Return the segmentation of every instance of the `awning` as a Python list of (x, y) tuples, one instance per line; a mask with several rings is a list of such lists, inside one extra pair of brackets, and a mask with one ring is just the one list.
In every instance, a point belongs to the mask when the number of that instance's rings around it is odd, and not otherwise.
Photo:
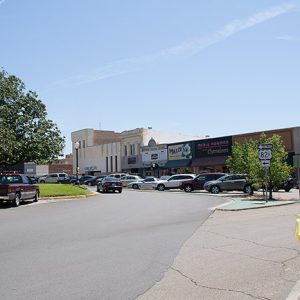
[(180, 160), (174, 160), (168, 161), (164, 167), (165, 168), (175, 168), (186, 167), (190, 164), (191, 160), (187, 159), (184, 159)]
[(226, 161), (228, 157), (229, 156), (215, 156), (213, 157), (203, 157), (192, 160), (191, 166), (194, 167), (204, 167), (220, 165), (226, 165)]

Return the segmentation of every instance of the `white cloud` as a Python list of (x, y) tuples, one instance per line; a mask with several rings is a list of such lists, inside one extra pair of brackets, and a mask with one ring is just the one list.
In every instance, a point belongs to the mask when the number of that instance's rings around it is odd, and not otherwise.
[(0, 5), (4, 3), (6, 0), (0, 0)]
[(227, 24), (211, 34), (191, 41), (187, 41), (173, 47), (163, 49), (156, 53), (150, 55), (130, 58), (113, 62), (104, 67), (103, 67), (88, 74), (67, 79), (56, 84), (67, 83), (75, 83), (79, 84), (98, 81), (108, 78), (117, 76), (139, 70), (144, 66), (157, 62), (181, 56), (185, 57), (197, 54), (204, 49), (225, 40), (234, 34), (255, 26), (279, 16), (291, 12), (296, 8), (296, 4), (293, 2), (288, 2), (256, 13), (242, 20), (235, 20)]
[(287, 35), (281, 35), (283, 36), (279, 36), (275, 37), (275, 39), (287, 41), (292, 42), (300, 42), (300, 38), (298, 37)]

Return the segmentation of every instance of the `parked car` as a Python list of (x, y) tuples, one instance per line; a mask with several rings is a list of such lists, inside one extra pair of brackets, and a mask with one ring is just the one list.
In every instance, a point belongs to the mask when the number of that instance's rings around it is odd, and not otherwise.
[(95, 177), (97, 176), (89, 175), (82, 175), (79, 179), (79, 183), (82, 184), (86, 184), (86, 181), (93, 179), (97, 178)]
[(2, 174), (0, 177), (0, 202), (11, 202), (14, 207), (20, 206), (20, 202), (27, 200), (33, 200), (33, 202), (37, 202), (39, 197), (39, 186), (31, 181), (30, 177), (20, 174)]
[(103, 193), (111, 191), (113, 192), (117, 191), (120, 193), (122, 193), (122, 183), (118, 178), (112, 177), (106, 176), (108, 177), (103, 178), (103, 180), (98, 182), (97, 185), (97, 192), (101, 192)]
[(193, 179), (197, 176), (194, 174), (177, 174), (172, 176), (167, 180), (160, 180), (157, 183), (156, 189), (159, 191), (163, 191), (167, 189), (179, 189), (180, 186), (182, 182), (188, 180)]
[(99, 176), (94, 176), (83, 181), (83, 184), (90, 185), (88, 186), (93, 186), (98, 185), (96, 184), (108, 175), (101, 175)]
[(139, 181), (143, 181), (143, 178), (139, 177), (141, 176), (133, 175), (128, 175), (121, 177), (120, 180), (122, 183), (123, 187), (125, 187), (129, 184), (133, 182)]
[(167, 180), (172, 176), (170, 175), (164, 175), (160, 177), (159, 180)]
[(147, 178), (141, 181), (137, 181), (129, 183), (127, 186), (128, 188), (137, 189), (148, 189), (153, 190), (151, 189), (156, 189), (157, 185), (159, 181), (160, 180), (154, 177), (147, 177)]
[(275, 186), (273, 186), (273, 191), (276, 192), (280, 190), (286, 190), (284, 191), (288, 192), (293, 188), (297, 188), (297, 182), (296, 178), (295, 178), (291, 176), (289, 176), (279, 187)]
[(250, 182), (247, 180), (245, 175), (241, 174), (234, 174), (230, 175), (226, 175), (216, 180), (206, 182), (204, 185), (204, 189), (212, 193), (216, 194), (223, 191), (243, 191), (244, 193), (251, 194), (253, 193), (253, 189)]
[(180, 188), (186, 192), (191, 192), (195, 190), (203, 190), (205, 182), (214, 180), (218, 179), (223, 176), (227, 174), (223, 173), (204, 173), (198, 175), (193, 179), (188, 180), (181, 183)]
[(73, 175), (71, 175), (63, 179), (58, 182), (60, 184), (75, 184), (77, 179), (77, 176)]
[(128, 175), (130, 174), (124, 173), (113, 173), (115, 174), (110, 174), (109, 177), (111, 177), (120, 178), (124, 176)]
[(68, 174), (64, 173), (50, 173), (50, 174), (40, 177), (39, 176), (38, 182), (41, 183), (57, 183), (62, 180), (68, 177)]

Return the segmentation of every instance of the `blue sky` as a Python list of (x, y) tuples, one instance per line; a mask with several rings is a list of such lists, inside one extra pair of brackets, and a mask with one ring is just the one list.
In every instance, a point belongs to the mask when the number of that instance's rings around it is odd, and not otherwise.
[(21, 78), (29, 89), (35, 90), (46, 105), (49, 118), (56, 122), (66, 139), (65, 154), (71, 151), (70, 136), (72, 131), (89, 128), (120, 131), (149, 126), (156, 130), (202, 136), (221, 136), (262, 130), (300, 126), (300, 1), (247, 0), (212, 0), (208, 1), (190, 0), (181, 1), (177, 0), (90, 0), (82, 1), (60, 0), (45, 1), (31, 0), (0, 0), (0, 67)]

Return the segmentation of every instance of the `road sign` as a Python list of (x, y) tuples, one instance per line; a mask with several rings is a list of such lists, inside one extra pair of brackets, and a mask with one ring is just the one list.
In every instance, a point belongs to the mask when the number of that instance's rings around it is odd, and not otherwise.
[(258, 148), (261, 150), (264, 149), (271, 149), (272, 150), (273, 149), (273, 145), (271, 144), (259, 144)]
[(264, 167), (269, 167), (270, 165), (270, 160), (261, 160), (261, 166)]
[(270, 161), (272, 157), (272, 153), (273, 145), (271, 144), (261, 144), (258, 146), (259, 150), (259, 158), (261, 161), (261, 165), (264, 166), (270, 166)]
[(270, 149), (260, 149), (259, 152), (259, 159), (262, 160), (270, 160), (272, 157), (272, 150)]

